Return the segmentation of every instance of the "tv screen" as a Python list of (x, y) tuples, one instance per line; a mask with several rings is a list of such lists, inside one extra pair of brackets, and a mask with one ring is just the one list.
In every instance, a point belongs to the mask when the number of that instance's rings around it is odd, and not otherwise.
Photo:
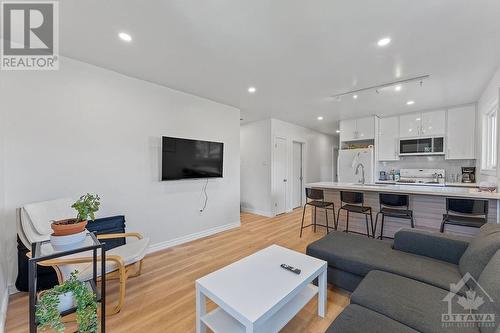
[(223, 177), (223, 143), (187, 139), (170, 137), (162, 137), (162, 180), (173, 180), (199, 178)]

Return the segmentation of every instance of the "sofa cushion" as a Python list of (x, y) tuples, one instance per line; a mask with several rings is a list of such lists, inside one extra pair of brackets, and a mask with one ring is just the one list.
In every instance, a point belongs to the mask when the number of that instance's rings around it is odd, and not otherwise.
[(360, 306), (359, 305), (351, 304), (338, 316), (330, 326), (325, 333), (363, 333), (367, 332), (374, 333), (416, 333), (418, 332), (406, 326), (383, 315)]
[[(462, 256), (459, 262), (459, 268), (462, 275), (464, 275), (468, 272), (477, 280), (484, 268), (488, 263), (493, 255), (500, 249), (500, 225), (498, 224), (488, 223), (481, 227), (477, 236), (473, 238), (468, 247)], [(470, 288), (472, 287), (469, 283)]]
[[(481, 328), (481, 332), (488, 333), (494, 333), (499, 328), (500, 318), (500, 279), (499, 281), (500, 273), (500, 251), (497, 251), (490, 261), (486, 266), (481, 274), (478, 282), (480, 287), (476, 286), (475, 288), (477, 295), (483, 297), (484, 303), (478, 309), (477, 313), (490, 314), (494, 314), (495, 319), (496, 321), (490, 325), (484, 325)], [(483, 294), (486, 291), (487, 295)], [(484, 290), (480, 290), (481, 287)]]
[(380, 270), (397, 274), (418, 280), (448, 290), (451, 283), (456, 283), (461, 277), (459, 270), (457, 265), (434, 259), (392, 249), (391, 243), (384, 242), (357, 235), (340, 232), (331, 232), (326, 236), (319, 240), (310, 244), (307, 248), (307, 254), (324, 260), (328, 262), (329, 266), (361, 276), (364, 276), (373, 270)]
[[(351, 303), (361, 305), (386, 316), (418, 331), (425, 332), (457, 332), (457, 327), (452, 325), (448, 327), (442, 323), (442, 315), (448, 313), (448, 303), (444, 300), (450, 293), (445, 290), (417, 281), (397, 275), (380, 271), (371, 271), (365, 278), (351, 296)], [(465, 333), (479, 332), (478, 327), (460, 327), (460, 332)], [(455, 307), (453, 313), (469, 313), (459, 307)]]

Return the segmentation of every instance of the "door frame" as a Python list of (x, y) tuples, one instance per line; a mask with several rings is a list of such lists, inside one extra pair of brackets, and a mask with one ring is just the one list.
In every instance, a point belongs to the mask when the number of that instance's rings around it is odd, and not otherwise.
[[(274, 136), (272, 144), (272, 166), (273, 164), (272, 173), (272, 210), (274, 215), (282, 214), (289, 211), (289, 187), (290, 189), (288, 178), (289, 180), (289, 156), (288, 141), (286, 137), (280, 136)], [(285, 186), (284, 211), (277, 214), (277, 196), (278, 188), (277, 165), (277, 156), (276, 152), (277, 148), (277, 139), (283, 140), (285, 143), (285, 173), (287, 181)]]
[[(294, 150), (293, 148), (295, 143), (300, 144), (301, 148), (301, 183), (300, 208), (305, 204), (305, 172), (306, 167), (305, 160), (305, 156), (306, 142), (302, 140), (292, 139), (291, 162), (291, 173), (290, 178), (293, 178), (294, 158)], [(294, 189), (292, 184), (290, 192), (290, 207), (291, 207), (290, 211), (299, 207), (294, 207), (295, 205), (293, 201), (293, 196)]]

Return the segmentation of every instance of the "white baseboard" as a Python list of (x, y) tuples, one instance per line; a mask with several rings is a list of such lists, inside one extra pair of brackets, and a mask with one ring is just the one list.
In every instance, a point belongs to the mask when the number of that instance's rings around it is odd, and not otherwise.
[(8, 287), (8, 294), (11, 295), (15, 294), (19, 292), (16, 287), (15, 284), (9, 284)]
[(9, 296), (9, 295), (7, 288), (4, 292), (3, 300), (2, 298), (0, 301), (0, 333), (4, 333), (5, 331), (5, 325), (7, 313), (7, 311)]
[(178, 245), (192, 241), (215, 234), (232, 229), (240, 227), (240, 222), (235, 222), (237, 223), (232, 223), (216, 227), (199, 232), (184, 236), (174, 239), (163, 242), (157, 243), (152, 245), (148, 247), (147, 253), (153, 253), (165, 249)]
[(243, 212), (250, 213), (267, 217), (274, 217), (275, 215), (271, 212), (254, 209), (253, 208), (241, 207), (241, 211)]

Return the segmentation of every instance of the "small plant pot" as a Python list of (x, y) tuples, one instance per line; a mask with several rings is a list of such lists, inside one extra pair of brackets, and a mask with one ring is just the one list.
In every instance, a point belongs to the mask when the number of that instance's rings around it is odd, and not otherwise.
[(61, 220), (52, 222), (51, 227), (54, 231), (53, 235), (56, 236), (63, 236), (80, 233), (80, 232), (84, 231), (87, 224), (87, 221), (83, 221), (77, 222), (77, 220), (75, 219), (64, 219), (66, 220)]
[(66, 251), (81, 247), (84, 245), (86, 237), (87, 232), (84, 228), (84, 231), (76, 234), (61, 236), (50, 235), (50, 241), (53, 248), (57, 251)]
[[(58, 303), (57, 309), (59, 313), (66, 311), (76, 306), (75, 305), (74, 295), (72, 291), (69, 291), (69, 292), (62, 294), (58, 296), (59, 300), (59, 305)], [(40, 300), (47, 291), (41, 291), (39, 295)]]

